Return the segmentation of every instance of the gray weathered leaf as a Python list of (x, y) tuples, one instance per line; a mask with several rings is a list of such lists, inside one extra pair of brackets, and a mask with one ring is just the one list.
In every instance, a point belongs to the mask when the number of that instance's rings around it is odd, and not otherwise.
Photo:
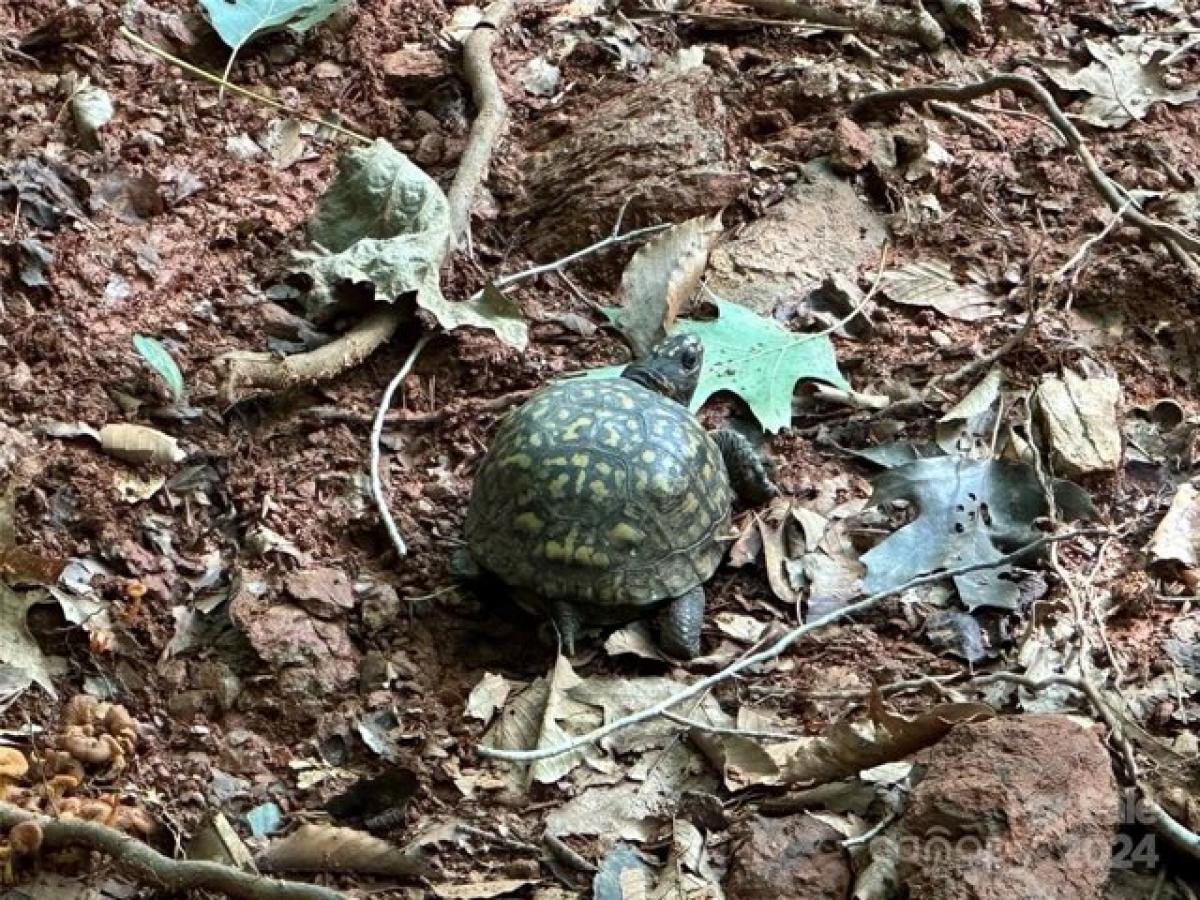
[(1072, 71), (1066, 65), (1044, 64), (1040, 67), (1055, 85), (1065, 90), (1086, 92), (1089, 96), (1076, 115), (1084, 121), (1099, 128), (1119, 128), (1134, 119), (1143, 120), (1155, 102), (1166, 102), (1176, 106), (1200, 99), (1200, 89), (1195, 86), (1169, 87), (1164, 77), (1168, 71), (1160, 64), (1167, 51), (1154, 49), (1146, 61), (1142, 60), (1140, 51), (1146, 38), (1135, 38), (1125, 41), (1120, 49), (1089, 39), (1085, 44), (1094, 61), (1084, 68)]
[[(897, 587), (918, 575), (970, 564), (991, 562), (1039, 537), (1033, 522), (1047, 514), (1046, 502), (1035, 469), (1027, 464), (992, 460), (972, 460), (949, 456), (917, 461), (888, 470), (873, 481), (872, 505), (903, 499), (916, 504), (920, 515), (860, 557), (868, 571), (862, 588), (869, 594)], [(1020, 592), (1017, 583), (1000, 577), (1009, 570), (991, 568), (955, 577), (955, 584), (964, 603), (971, 609), (981, 606), (1015, 609)], [(1054, 486), (1059, 513), (1065, 518), (1080, 518), (1092, 515), (1091, 500), (1080, 487), (1059, 479)]]
[(98, 147), (98, 130), (112, 119), (114, 112), (112, 100), (107, 92), (85, 80), (83, 84), (71, 96), (71, 111), (85, 148), (94, 149)]
[(438, 184), (385, 140), (377, 140), (369, 147), (353, 150), (340, 159), (338, 174), (323, 196), (309, 225), (309, 236), (320, 249), (295, 253), (303, 270), (314, 282), (305, 300), (312, 317), (328, 316), (347, 293), (389, 303), (415, 298), (416, 305), (432, 314), (442, 328), (450, 330), (464, 325), (490, 330), (507, 343), (522, 348), (527, 344), (527, 326), (511, 302), (496, 290), (477, 301), (450, 302), (442, 294), (439, 281), (440, 269), (450, 245), (449, 207)]
[(893, 301), (906, 305), (929, 307), (948, 317), (965, 321), (973, 321), (1000, 314), (995, 299), (977, 282), (964, 285), (959, 284), (949, 266), (942, 261), (928, 260), (911, 264), (886, 273), (883, 278), (883, 289)]

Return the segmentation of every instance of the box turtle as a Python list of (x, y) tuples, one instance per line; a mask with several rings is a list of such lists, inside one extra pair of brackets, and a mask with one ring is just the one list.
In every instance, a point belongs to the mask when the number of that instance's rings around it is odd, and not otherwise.
[(717, 569), (731, 540), (732, 496), (758, 503), (778, 493), (757, 455), (742, 434), (725, 429), (711, 436), (687, 408), (699, 380), (704, 348), (694, 335), (668, 337), (612, 380), (568, 380), (543, 388), (504, 420), (476, 474), (464, 527), (470, 563), (505, 582), (520, 605), (551, 617), (569, 654), (582, 626), (619, 625), (657, 612), (661, 647), (676, 657), (698, 656), (704, 605), (703, 585)]

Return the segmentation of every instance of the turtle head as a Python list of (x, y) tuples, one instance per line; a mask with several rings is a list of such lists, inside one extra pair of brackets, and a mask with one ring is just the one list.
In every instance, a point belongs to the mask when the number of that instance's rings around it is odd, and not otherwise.
[(703, 361), (704, 349), (700, 339), (690, 334), (679, 334), (665, 339), (649, 350), (646, 355), (627, 366), (622, 372), (623, 377), (661, 394), (685, 406), (689, 404), (698, 384)]

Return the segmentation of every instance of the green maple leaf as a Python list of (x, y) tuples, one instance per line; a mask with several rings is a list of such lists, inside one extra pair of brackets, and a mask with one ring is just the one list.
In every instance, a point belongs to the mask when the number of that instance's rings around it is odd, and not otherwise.
[[(796, 334), (736, 303), (717, 300), (718, 318), (708, 321), (678, 320), (671, 333), (689, 332), (699, 337), (705, 347), (705, 360), (699, 384), (690, 405), (693, 411), (698, 411), (710, 397), (721, 391), (728, 391), (742, 398), (765, 432), (777, 432), (790, 426), (792, 417), (792, 397), (796, 384), (802, 380), (818, 380), (849, 391), (850, 386), (838, 369), (835, 352), (827, 335)], [(608, 366), (583, 372), (581, 378), (617, 377), (624, 366)], [(609, 315), (619, 314), (620, 310), (607, 310)]]

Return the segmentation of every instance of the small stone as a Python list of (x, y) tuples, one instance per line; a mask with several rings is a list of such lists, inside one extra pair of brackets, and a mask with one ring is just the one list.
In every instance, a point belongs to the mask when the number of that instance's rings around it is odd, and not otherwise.
[(173, 718), (183, 724), (190, 723), (199, 717), (207, 718), (215, 712), (217, 707), (216, 699), (212, 692), (203, 690), (189, 690), (173, 694), (167, 699), (167, 708)]
[(840, 174), (849, 174), (861, 171), (871, 162), (873, 144), (871, 137), (860, 127), (850, 119), (843, 117), (835, 126), (830, 157), (832, 168)]
[(899, 831), (901, 879), (908, 885), (910, 900), (998, 900), (1021, 897), (1052, 897), (1064, 900), (1089, 900), (1099, 896), (1108, 874), (1115, 829), (1120, 816), (1120, 801), (1109, 755), (1095, 729), (1062, 715), (1017, 715), (960, 725), (919, 760), (928, 774), (914, 790)]
[(221, 770), (215, 768), (211, 770), (208, 786), (209, 799), (215, 805), (220, 806), (238, 797), (249, 795), (251, 786), (248, 780), (233, 776)]
[(778, 897), (793, 900), (825, 900), (848, 895), (852, 879), (848, 862), (839, 844), (842, 836), (829, 825), (806, 815), (779, 818), (755, 817), (744, 824), (739, 831), (726, 889), (727, 900), (773, 900)]
[(381, 583), (374, 586), (372, 590), (362, 600), (361, 614), (363, 627), (371, 634), (379, 631), (395, 622), (399, 615), (401, 608), (401, 601), (395, 589), (387, 584)]
[(356, 602), (351, 582), (347, 575), (340, 570), (329, 567), (322, 567), (299, 571), (288, 576), (285, 585), (286, 590), (297, 603), (310, 614), (324, 618), (332, 618), (354, 607)]
[(1068, 369), (1061, 378), (1050, 374), (1042, 379), (1038, 392), (1038, 407), (1048, 442), (1061, 471), (1071, 477), (1100, 472), (1114, 472), (1121, 461), (1122, 441), (1117, 416), (1117, 406), (1121, 394), (1119, 382), (1114, 378), (1103, 377), (1085, 378)]
[(384, 653), (376, 650), (366, 652), (364, 656), (360, 670), (359, 686), (360, 692), (366, 694), (375, 689), (386, 687), (391, 675), (389, 659)]
[(413, 133), (420, 136), (436, 132), (441, 130), (441, 126), (439, 121), (436, 116), (426, 110), (418, 110), (414, 113), (410, 122), (410, 127)]
[(793, 124), (791, 116), (785, 109), (756, 110), (752, 115), (750, 125), (752, 132), (757, 135), (771, 135), (784, 130)]
[(413, 155), (414, 161), (423, 166), (430, 166), (438, 164), (441, 160), (445, 147), (445, 137), (441, 134), (436, 132), (424, 135), (418, 143)]

